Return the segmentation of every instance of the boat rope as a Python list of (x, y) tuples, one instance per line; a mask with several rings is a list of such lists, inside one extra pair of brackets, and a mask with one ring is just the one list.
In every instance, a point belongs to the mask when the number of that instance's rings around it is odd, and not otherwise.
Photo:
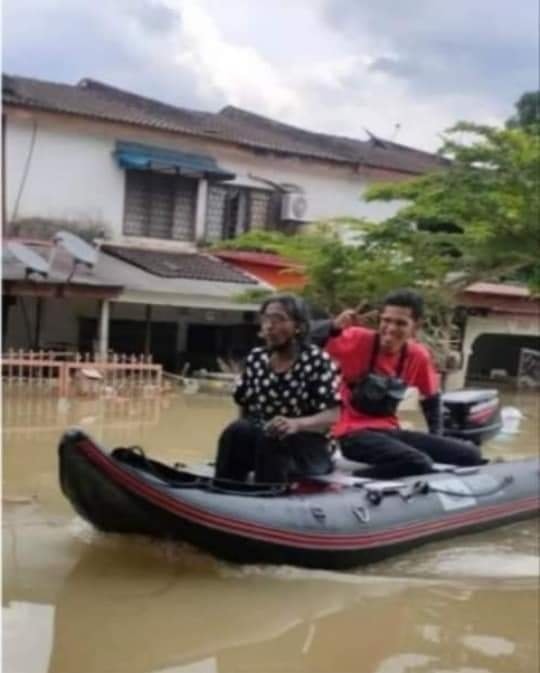
[[(111, 456), (123, 463), (139, 469), (141, 465), (137, 465), (137, 459), (142, 465), (143, 469), (149, 474), (155, 477), (168, 486), (172, 488), (181, 488), (185, 489), (192, 488), (201, 488), (208, 479), (195, 475), (191, 481), (177, 480), (174, 477), (164, 473), (164, 471), (182, 474), (182, 471), (175, 466), (161, 465), (147, 457), (142, 447), (136, 445), (127, 447), (117, 447), (111, 452)], [(136, 461), (132, 460), (136, 455)]]
[(450, 496), (475, 498), (486, 497), (495, 494), (515, 481), (513, 475), (506, 475), (497, 483), (492, 488), (481, 491), (471, 491), (465, 492), (439, 487), (435, 483), (431, 483), (427, 481), (417, 481), (409, 488), (397, 488), (389, 491), (367, 490), (366, 497), (369, 502), (374, 505), (378, 505), (386, 495), (400, 495), (404, 500), (408, 500), (417, 495), (426, 495), (430, 493), (436, 493)]
[[(219, 494), (261, 497), (272, 497), (284, 495), (290, 491), (291, 484), (285, 483), (249, 483), (223, 478), (216, 479), (209, 476), (193, 475), (188, 471), (181, 469), (187, 467), (182, 463), (174, 463), (173, 466), (161, 464), (148, 458), (141, 446), (134, 445), (127, 447), (116, 447), (110, 455), (119, 461), (137, 468), (142, 468), (149, 474), (157, 478), (171, 488), (178, 488), (185, 489), (196, 488)], [(174, 473), (190, 475), (194, 478), (190, 481), (178, 480), (174, 478)]]
[[(234, 480), (219, 479), (218, 482), (229, 482), (227, 483), (216, 483), (216, 480), (209, 480), (205, 485), (205, 490), (226, 495), (265, 497), (274, 497), (286, 494), (290, 491), (290, 485), (285, 483), (258, 483), (248, 484), (246, 488), (238, 488), (242, 484), (247, 483)], [(238, 485), (235, 489), (234, 484)]]

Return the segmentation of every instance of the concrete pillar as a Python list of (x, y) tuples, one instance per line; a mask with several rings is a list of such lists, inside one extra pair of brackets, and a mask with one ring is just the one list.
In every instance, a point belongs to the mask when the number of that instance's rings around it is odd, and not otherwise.
[(35, 326), (33, 348), (38, 351), (40, 347), (41, 337), (41, 332), (43, 317), (44, 306), (42, 297), (36, 297), (36, 303)]
[(2, 185), (1, 189), (2, 193), (1, 200), (2, 198), (2, 236), (6, 236), (8, 232), (7, 212), (6, 177), (6, 147), (7, 125), (7, 116), (4, 112), (2, 115), (2, 135), (0, 153), (1, 151), (1, 175)]
[(474, 341), (484, 332), (493, 330), (493, 327), (486, 319), (469, 316), (466, 323), (465, 328), (462, 345), (462, 365), (460, 369), (450, 373), (447, 378), (447, 384), (446, 388), (448, 391), (460, 389), (464, 387), (466, 382), (466, 375), (470, 358), (472, 354)]
[(147, 357), (150, 353), (151, 349), (151, 336), (152, 314), (152, 305), (149, 304), (145, 306), (145, 324), (144, 347), (144, 353)]
[(206, 229), (207, 196), (208, 192), (208, 182), (205, 178), (201, 178), (198, 182), (196, 201), (195, 220), (195, 240), (197, 243), (203, 241), (205, 237)]
[(102, 361), (107, 359), (109, 344), (109, 332), (110, 310), (110, 300), (106, 299), (102, 299), (100, 307), (99, 332), (99, 354)]
[(12, 296), (6, 295), (2, 295), (2, 343), (5, 349), (6, 345), (6, 341), (8, 334), (8, 326), (10, 307), (16, 304), (17, 298)]

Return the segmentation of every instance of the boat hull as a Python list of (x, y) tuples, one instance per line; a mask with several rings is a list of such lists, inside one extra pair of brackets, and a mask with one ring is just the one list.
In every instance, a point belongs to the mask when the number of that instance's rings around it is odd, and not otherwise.
[(177, 471), (145, 458), (130, 460), (106, 451), (80, 430), (65, 433), (59, 445), (60, 481), (63, 492), (81, 516), (103, 531), (148, 536), (191, 543), (225, 560), (244, 563), (269, 563), (333, 569), (348, 568), (378, 561), (432, 541), (478, 531), (535, 516), (539, 509), (539, 467), (537, 459), (492, 464), (451, 474), (438, 474), (407, 478), (393, 483), (349, 479), (324, 483), (305, 483), (287, 493), (280, 491), (230, 490), (207, 478), (185, 471)]

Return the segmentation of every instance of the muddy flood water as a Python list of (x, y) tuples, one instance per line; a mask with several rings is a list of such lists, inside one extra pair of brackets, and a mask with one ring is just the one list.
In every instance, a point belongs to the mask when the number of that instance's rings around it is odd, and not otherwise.
[[(227, 397), (173, 394), (159, 399), (80, 400), (58, 410), (55, 398), (18, 391), (3, 395), (3, 672), (10, 673), (538, 673), (539, 667), (539, 522), (530, 521), (488, 532), (434, 544), (385, 562), (349, 572), (308, 571), (291, 567), (243, 566), (224, 563), (189, 547), (98, 533), (76, 515), (58, 489), (56, 443), (67, 425), (80, 425), (107, 446), (137, 444), (166, 460), (198, 461), (212, 457), (218, 432), (236, 412)], [(538, 398), (530, 394), (504, 393), (504, 404), (519, 408), (524, 415), (518, 433), (500, 436), (485, 448), (487, 456), (521, 457), (538, 452)], [(420, 423), (417, 414), (407, 414), (407, 422)]]

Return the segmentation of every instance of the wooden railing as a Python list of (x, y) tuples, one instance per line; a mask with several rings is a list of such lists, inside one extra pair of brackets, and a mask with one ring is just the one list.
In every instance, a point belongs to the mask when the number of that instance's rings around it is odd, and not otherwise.
[(162, 391), (162, 365), (152, 363), (152, 356), (112, 354), (105, 360), (88, 353), (84, 354), (60, 353), (53, 351), (36, 351), (10, 350), (2, 356), (2, 375), (3, 383), (7, 390), (23, 386), (38, 390), (55, 390), (60, 397), (67, 397), (73, 394), (111, 394), (132, 392), (157, 393)]

